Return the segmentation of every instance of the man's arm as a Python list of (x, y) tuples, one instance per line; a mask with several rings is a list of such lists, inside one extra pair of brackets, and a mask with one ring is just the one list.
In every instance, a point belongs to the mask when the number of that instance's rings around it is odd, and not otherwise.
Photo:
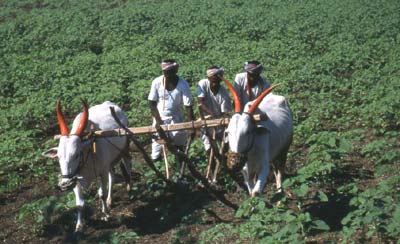
[(214, 112), (204, 104), (204, 97), (197, 97), (198, 101), (198, 105), (199, 105), (200, 112), (205, 112), (207, 114), (212, 116), (212, 117), (216, 116), (212, 113)]
[(157, 101), (159, 101), (158, 88), (159, 83), (157, 79), (157, 78), (152, 81), (152, 82), (150, 91), (148, 97), (149, 105), (151, 112), (152, 116), (155, 118), (156, 122), (156, 124), (160, 125), (163, 124), (160, 114), (157, 108)]
[(189, 122), (190, 121), (194, 120), (194, 117), (192, 105), (192, 97), (189, 85), (187, 82), (185, 82), (183, 83), (182, 92), (182, 96), (183, 104), (186, 109), (186, 110)]
[(235, 77), (233, 84), (234, 89), (238, 94), (241, 93), (242, 88), (242, 84), (240, 84), (244, 82), (242, 77), (241, 77), (238, 73)]
[(188, 117), (189, 122), (190, 121), (194, 120), (194, 118), (193, 107), (191, 106), (185, 106)]
[(163, 122), (161, 118), (160, 114), (157, 108), (157, 102), (149, 100), (149, 104), (151, 111), (151, 113), (155, 119), (157, 124), (162, 126)]
[[(193, 121), (194, 119), (193, 107), (191, 106), (185, 106), (188, 117), (189, 122), (190, 121)], [(194, 138), (196, 134), (196, 130), (193, 128), (192, 132), (190, 133), (191, 139), (195, 139)]]
[(227, 91), (224, 89), (222, 93), (222, 102), (220, 108), (221, 108), (222, 116), (228, 115), (226, 114), (232, 110), (232, 103)]

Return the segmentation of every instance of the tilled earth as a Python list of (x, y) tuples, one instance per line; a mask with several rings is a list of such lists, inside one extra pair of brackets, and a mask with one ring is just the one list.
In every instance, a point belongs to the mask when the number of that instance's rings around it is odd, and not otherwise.
[[(86, 226), (83, 233), (74, 234), (76, 209), (71, 209), (50, 217), (45, 222), (46, 224), (38, 229), (33, 228), (35, 219), (27, 217), (22, 223), (17, 220), (21, 206), (44, 197), (53, 196), (59, 197), (65, 194), (50, 186), (47, 179), (32, 178), (31, 182), (21, 185), (17, 190), (0, 195), (0, 238), (6, 243), (115, 243), (115, 235), (123, 233), (132, 232), (138, 235), (129, 242), (146, 243), (196, 243), (201, 233), (219, 223), (233, 223), (242, 221), (234, 217), (234, 211), (214, 198), (201, 186), (190, 181), (189, 188), (173, 191), (165, 188), (155, 191), (146, 184), (146, 177), (138, 173), (132, 173), (133, 178), (132, 184), (136, 189), (128, 194), (120, 176), (117, 175), (117, 180), (114, 186), (113, 205), (111, 212), (111, 219), (106, 222), (101, 220), (100, 202), (96, 194), (96, 189), (93, 185), (88, 193), (90, 201), (84, 212)], [(341, 229), (340, 221), (350, 210), (347, 205), (350, 200), (330, 195), (331, 202), (323, 203), (305, 203), (304, 207), (313, 215), (325, 221), (331, 228), (330, 232), (321, 234), (317, 233), (307, 240), (311, 243), (337, 242), (341, 239), (336, 234)], [(346, 174), (336, 176), (338, 185), (351, 178), (358, 177), (362, 169), (363, 179), (362, 185), (376, 184), (376, 180), (369, 176), (371, 172), (361, 161), (358, 166), (354, 164), (346, 170)], [(238, 187), (236, 191), (228, 192), (224, 196), (231, 202), (238, 205), (247, 198), (247, 194)], [(274, 191), (273, 179), (269, 179), (265, 192)], [(236, 240), (226, 240), (226, 243), (231, 243)], [(317, 192), (319, 188), (311, 190)], [(294, 162), (288, 162), (289, 166)], [(0, 182), (4, 182), (4, 176)], [(330, 189), (325, 189), (328, 193)], [(297, 208), (294, 204), (293, 209)]]
[[(157, 195), (146, 183), (144, 177), (138, 173), (132, 173), (132, 184), (136, 189), (128, 194), (122, 181), (122, 177), (116, 173), (116, 184), (114, 184), (113, 205), (111, 212), (111, 219), (107, 222), (101, 220), (101, 205), (97, 195), (95, 184), (91, 187), (88, 193), (90, 199), (92, 200), (84, 210), (85, 226), (83, 233), (74, 234), (74, 230), (76, 218), (76, 209), (70, 209), (62, 213), (50, 217), (42, 227), (35, 229), (34, 219), (29, 217), (22, 222), (17, 221), (20, 209), (23, 205), (48, 196), (61, 196), (66, 193), (58, 191), (55, 187), (49, 185), (48, 180), (32, 179), (30, 183), (25, 183), (12, 192), (8, 192), (0, 195), (0, 221), (1, 225), (0, 236), (4, 243), (90, 243), (111, 242), (113, 235), (130, 231), (135, 232), (138, 236), (136, 240), (139, 243), (169, 243), (178, 241), (180, 243), (191, 243), (196, 242), (200, 233), (208, 229), (217, 223), (234, 221), (234, 211), (220, 203), (207, 193), (205, 189), (199, 185), (190, 182), (188, 187), (173, 191), (166, 188), (157, 190)], [(246, 195), (242, 192), (226, 194), (227, 199), (239, 205)]]

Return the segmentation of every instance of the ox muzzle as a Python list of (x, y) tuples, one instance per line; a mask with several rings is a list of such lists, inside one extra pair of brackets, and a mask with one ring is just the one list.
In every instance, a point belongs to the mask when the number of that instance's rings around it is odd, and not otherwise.
[(78, 180), (82, 179), (82, 176), (80, 176), (76, 175), (71, 177), (72, 176), (66, 175), (60, 175), (59, 174), (58, 179), (59, 177), (58, 186), (61, 191), (65, 191), (73, 189), (76, 185), (78, 181)]
[(246, 154), (240, 153), (235, 153), (231, 151), (230, 150), (227, 154), (227, 166), (229, 170), (238, 171), (242, 169), (247, 160)]

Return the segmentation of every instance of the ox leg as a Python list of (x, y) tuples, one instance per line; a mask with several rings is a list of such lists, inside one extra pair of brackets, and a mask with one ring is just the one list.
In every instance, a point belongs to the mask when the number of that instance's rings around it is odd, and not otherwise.
[(76, 200), (77, 212), (77, 222), (75, 230), (75, 232), (78, 232), (83, 230), (83, 226), (82, 215), (84, 204), (84, 200), (82, 192), (81, 186), (79, 183), (74, 187), (73, 191), (74, 190)]
[(275, 176), (277, 192), (282, 192), (282, 169), (277, 167), (275, 168), (273, 168), (274, 176)]
[(130, 158), (126, 157), (123, 158), (124, 163), (121, 163), (120, 166), (122, 173), (125, 179), (126, 184), (126, 188), (128, 192), (131, 190), (131, 162)]
[(260, 174), (259, 172), (258, 178), (252, 192), (251, 193), (252, 196), (255, 196), (262, 193), (262, 191), (266, 183), (267, 178), (269, 173), (269, 164), (262, 164), (261, 167)]
[(249, 193), (250, 194), (251, 194), (254, 186), (253, 180), (252, 182), (249, 177), (249, 172), (247, 163), (246, 163), (242, 170), (243, 178), (244, 176), (244, 181), (248, 189)]
[(108, 207), (106, 203), (107, 197), (105, 194), (107, 186), (107, 182), (106, 177), (102, 176), (101, 179), (101, 185), (98, 192), (101, 202), (102, 206), (102, 210), (103, 216), (101, 219), (107, 221), (109, 217), (108, 211)]
[(285, 166), (287, 158), (288, 148), (286, 148), (278, 157), (274, 165), (273, 169), (275, 177), (277, 190), (278, 192), (282, 192), (283, 191), (282, 186), (282, 180), (285, 168)]
[(107, 207), (110, 208), (112, 207), (112, 187), (114, 176), (114, 174), (112, 170), (110, 170), (108, 174), (108, 189), (107, 200), (106, 204), (107, 202)]

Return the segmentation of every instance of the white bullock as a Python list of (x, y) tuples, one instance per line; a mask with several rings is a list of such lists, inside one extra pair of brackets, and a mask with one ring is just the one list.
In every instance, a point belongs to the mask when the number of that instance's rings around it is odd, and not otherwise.
[[(128, 122), (126, 117), (121, 109), (116, 105), (108, 101), (90, 108), (83, 101), (83, 113), (81, 113), (74, 119), (73, 126), (70, 134), (61, 109), (59, 100), (57, 103), (57, 117), (61, 132), (61, 135), (58, 147), (47, 150), (43, 155), (53, 158), (58, 158), (60, 164), (61, 172), (58, 184), (62, 191), (73, 188), (76, 198), (76, 203), (78, 211), (76, 228), (76, 232), (82, 230), (83, 225), (82, 218), (82, 211), (84, 204), (83, 189), (89, 186), (92, 181), (99, 177), (101, 178), (101, 184), (98, 192), (102, 203), (102, 211), (104, 215), (103, 219), (107, 220), (109, 216), (109, 209), (112, 203), (112, 191), (113, 175), (112, 166), (122, 158), (124, 162), (121, 166), (127, 185), (128, 191), (130, 187), (130, 158), (128, 154), (128, 142), (126, 136), (101, 138), (90, 136), (89, 130), (110, 130), (118, 128), (118, 124), (114, 120), (110, 112), (110, 106), (114, 107), (117, 115), (123, 124), (127, 126)], [(108, 186), (108, 195), (105, 194)]]
[[(240, 102), (235, 91), (229, 82), (224, 80), (233, 95), (235, 103), (235, 113), (230, 120), (227, 130), (230, 150), (233, 155), (240, 156), (233, 160), (228, 160), (228, 167), (233, 168), (238, 162), (237, 158), (246, 158), (247, 161), (242, 170), (242, 173), (250, 195), (253, 196), (260, 194), (265, 186), (271, 164), (276, 180), (276, 187), (281, 192), (282, 175), (284, 172), (288, 149), (292, 141), (293, 129), (293, 116), (287, 101), (283, 96), (268, 94), (277, 86), (272, 86), (266, 90), (257, 98), (252, 102), (247, 103), (242, 114), (240, 110)], [(265, 114), (269, 117), (266, 121), (255, 122), (252, 116), (254, 114)]]

